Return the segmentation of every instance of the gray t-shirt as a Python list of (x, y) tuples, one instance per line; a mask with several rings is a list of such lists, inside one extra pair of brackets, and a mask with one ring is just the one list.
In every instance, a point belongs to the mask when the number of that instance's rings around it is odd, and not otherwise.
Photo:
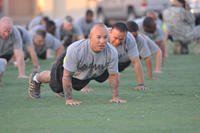
[(146, 39), (147, 45), (148, 46), (151, 53), (152, 54), (156, 53), (157, 52), (159, 48), (157, 44), (150, 38), (147, 36), (143, 34), (143, 37)]
[(127, 62), (131, 60), (132, 58), (139, 57), (139, 54), (137, 46), (135, 39), (130, 32), (127, 32), (127, 34), (124, 42), (116, 48), (118, 52), (119, 62), (120, 63)]
[(67, 71), (75, 72), (73, 76), (75, 78), (82, 80), (93, 78), (100, 76), (102, 74), (103, 74), (107, 69), (109, 73), (118, 73), (118, 55), (116, 49), (108, 43), (107, 44), (104, 49), (104, 50), (98, 53), (93, 52), (90, 47), (90, 42), (87, 38), (86, 40), (83, 40), (77, 41), (70, 45), (67, 49), (66, 56), (65, 56), (63, 65), (64, 69), (69, 70)]
[(19, 31), (14, 27), (13, 26), (11, 33), (8, 38), (9, 39), (4, 39), (0, 37), (0, 56), (13, 54), (15, 48), (16, 49), (22, 49), (22, 39), (21, 39)]
[(32, 38), (31, 40), (31, 35), (29, 33), (24, 27), (20, 26), (15, 26), (18, 31), (19, 31), (22, 41), (23, 47), (31, 47), (29, 46), (33, 47)]
[(135, 39), (136, 40), (139, 53), (140, 57), (145, 58), (151, 56), (151, 53), (148, 46), (147, 45), (147, 41), (143, 36), (139, 34)]
[(94, 20), (92, 22), (88, 23), (86, 22), (85, 17), (81, 17), (75, 21), (75, 25), (78, 29), (79, 27), (79, 29), (84, 36), (87, 37), (88, 37), (89, 34), (91, 29), (97, 22)]
[(143, 26), (143, 22), (145, 18), (145, 17), (142, 18), (134, 20), (138, 25), (139, 26), (139, 30), (142, 34), (143, 33), (151, 38), (152, 40), (157, 41), (162, 41), (164, 38), (164, 34), (162, 30), (162, 29), (159, 24), (161, 22), (156, 22), (156, 29), (155, 33), (149, 33), (145, 32)]
[[(34, 41), (33, 43), (35, 47), (36, 53), (38, 54), (40, 54), (44, 53), (47, 49), (51, 49), (55, 51), (61, 46), (59, 45), (62, 45), (60, 41), (61, 40), (59, 40), (55, 37), (52, 35), (48, 33), (46, 33), (45, 42), (44, 40), (44, 45), (40, 46), (36, 46), (38, 45), (34, 44)], [(44, 27), (40, 25), (41, 26), (35, 26), (30, 32), (32, 40), (33, 40), (34, 35), (35, 35), (37, 30), (42, 29), (42, 30), (46, 29)]]
[(63, 29), (63, 25), (64, 21), (63, 19), (60, 19), (55, 21), (56, 23), (56, 28), (55, 35), (57, 39), (61, 40), (75, 36), (81, 36), (82, 35), (82, 31), (81, 33), (80, 29), (73, 25), (73, 27), (71, 31), (67, 31)]
[(29, 31), (30, 30), (36, 26), (41, 24), (42, 16), (38, 16), (34, 17), (29, 23), (27, 27)]

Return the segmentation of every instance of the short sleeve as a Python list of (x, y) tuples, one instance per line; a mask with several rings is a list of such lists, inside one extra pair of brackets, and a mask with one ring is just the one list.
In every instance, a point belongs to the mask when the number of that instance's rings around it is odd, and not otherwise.
[(78, 55), (76, 50), (75, 50), (73, 46), (69, 46), (67, 49), (66, 55), (63, 61), (63, 65), (64, 69), (65, 69), (71, 72), (75, 72), (77, 69), (78, 60), (77, 55)]

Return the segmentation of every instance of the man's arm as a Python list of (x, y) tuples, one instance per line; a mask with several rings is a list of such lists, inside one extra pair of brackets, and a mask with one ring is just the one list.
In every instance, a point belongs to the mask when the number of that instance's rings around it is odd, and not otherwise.
[(30, 46), (26, 48), (28, 49), (27, 50), (30, 56), (34, 69), (39, 70), (40, 68), (38, 61), (37, 55), (34, 49), (34, 47)]
[(64, 46), (61, 44), (56, 50), (56, 58), (57, 58), (62, 54), (64, 50)]
[(109, 77), (109, 82), (112, 89), (112, 99), (109, 101), (116, 103), (126, 103), (126, 100), (123, 100), (119, 98), (119, 91), (118, 93), (119, 89), (119, 74), (110, 74)]
[(135, 89), (140, 90), (145, 90), (146, 89), (144, 85), (144, 76), (142, 67), (139, 57), (134, 57), (136, 58), (131, 59), (132, 65), (133, 65), (136, 76), (136, 78), (138, 85)]
[(66, 99), (65, 104), (70, 105), (78, 105), (82, 102), (80, 101), (73, 100), (72, 95), (72, 84), (71, 80), (73, 73), (68, 71), (69, 70), (64, 69), (63, 72), (63, 74), (62, 83), (65, 96)]
[(155, 80), (155, 76), (154, 78), (152, 72), (152, 67), (151, 58), (150, 57), (146, 57), (144, 60), (145, 62), (148, 75), (148, 79), (151, 80)]
[(18, 78), (28, 78), (25, 74), (25, 68), (24, 55), (22, 49), (14, 49), (14, 55), (16, 58), (17, 65), (18, 69)]

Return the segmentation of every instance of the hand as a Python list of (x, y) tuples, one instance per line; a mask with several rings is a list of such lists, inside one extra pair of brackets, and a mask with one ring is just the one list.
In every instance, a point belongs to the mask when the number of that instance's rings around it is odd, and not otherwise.
[(38, 66), (34, 66), (32, 71), (36, 71), (39, 72), (40, 68), (39, 64)]
[(156, 78), (154, 77), (150, 77), (147, 79), (152, 80), (156, 80)]
[(162, 71), (158, 70), (155, 70), (154, 73), (161, 74), (162, 74)]
[(68, 105), (72, 105), (70, 106), (76, 105), (80, 105), (81, 101), (78, 101), (71, 99), (70, 100), (66, 100), (65, 104)]
[(149, 90), (150, 88), (143, 85), (139, 85), (134, 88), (136, 90)]
[(87, 93), (90, 92), (94, 92), (95, 90), (91, 88), (86, 87), (82, 89), (81, 88), (81, 92)]
[(119, 103), (117, 104), (122, 103), (127, 103), (127, 101), (125, 100), (123, 100), (119, 98), (113, 98), (109, 101), (113, 103)]
[(19, 75), (18, 78), (21, 79), (28, 79), (28, 76), (24, 75)]

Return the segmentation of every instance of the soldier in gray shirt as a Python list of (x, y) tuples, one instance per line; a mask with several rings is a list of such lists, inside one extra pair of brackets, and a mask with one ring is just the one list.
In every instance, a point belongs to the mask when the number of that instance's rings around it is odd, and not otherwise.
[(31, 60), (34, 67), (34, 69), (39, 69), (40, 66), (39, 65), (37, 55), (35, 51), (33, 43), (31, 37), (29, 33), (24, 27), (20, 26), (15, 26), (16, 28), (19, 32), (22, 40), (23, 48), (25, 56), (25, 58), (30, 57)]
[(148, 76), (148, 77), (150, 80), (154, 80), (155, 78), (154, 76), (153, 78), (152, 69), (151, 56), (154, 54), (156, 54), (156, 67), (155, 71), (158, 73), (159, 72), (161, 72), (162, 60), (162, 53), (159, 47), (155, 44), (153, 40), (152, 40), (147, 36), (141, 33), (138, 33), (139, 28), (137, 24), (133, 21), (128, 21), (127, 24), (128, 29), (135, 38), (137, 43), (138, 48), (140, 56), (140, 57), (144, 59), (146, 65)]
[(181, 53), (182, 54), (188, 54), (189, 50), (188, 49), (188, 43), (189, 43), (195, 39), (200, 39), (200, 26), (195, 26), (195, 19), (194, 15), (190, 12), (190, 7), (189, 9), (188, 5), (185, 0), (173, 0), (171, 1), (172, 6), (164, 11), (163, 16), (164, 22), (166, 23), (168, 32), (172, 37), (175, 42), (177, 42), (181, 43), (181, 45), (179, 44), (181, 48), (180, 49), (175, 48), (178, 46), (175, 45), (174, 49), (174, 53), (177, 54)]
[(117, 22), (119, 23), (114, 24), (110, 32), (110, 43), (117, 49), (118, 53), (119, 62), (118, 64), (120, 73), (122, 71), (132, 63), (133, 66), (135, 71), (137, 83), (138, 83), (137, 87), (134, 89), (144, 90), (148, 88), (144, 86), (144, 80), (142, 66), (139, 58), (139, 54), (137, 46), (135, 39), (128, 30), (126, 24), (121, 22)]
[(67, 17), (63, 20), (64, 19), (60, 19), (54, 22), (56, 22), (56, 29), (55, 34), (56, 38), (57, 38), (62, 41), (63, 44), (66, 49), (72, 42), (73, 42), (84, 38), (83, 34), (80, 29), (73, 24), (73, 20), (71, 16), (65, 16)]
[(27, 78), (27, 76), (25, 74), (25, 69), (24, 56), (22, 48), (22, 41), (20, 35), (20, 34), (16, 28), (14, 26), (13, 28), (13, 23), (11, 19), (12, 18), (6, 17), (5, 16), (0, 19), (0, 58), (4, 58), (8, 61), (14, 56), (16, 59), (18, 71), (18, 77), (21, 78)]
[(51, 49), (56, 52), (56, 57), (58, 57), (63, 53), (64, 49), (64, 48), (61, 42), (56, 38), (50, 34), (46, 32), (46, 31), (45, 27), (40, 25), (41, 26), (35, 26), (30, 32), (31, 36), (35, 49), (36, 52), (39, 58), (44, 59), (48, 58), (47, 57), (47, 49)]
[(81, 32), (84, 36), (86, 38), (87, 38), (89, 34), (92, 27), (97, 23), (94, 19), (93, 16), (94, 18), (94, 14), (92, 10), (88, 9), (86, 12), (85, 16), (83, 17), (81, 17), (75, 21), (75, 26), (78, 27)]
[[(62, 92), (64, 89), (64, 94), (66, 99), (65, 103), (68, 105), (79, 105), (82, 101), (77, 101), (72, 98), (72, 88), (76, 90), (80, 90), (86, 86), (92, 79), (99, 82), (104, 82), (108, 77), (112, 90), (112, 97), (111, 102), (120, 103), (125, 103), (126, 101), (119, 98), (118, 95), (119, 80), (118, 65), (118, 55), (116, 50), (113, 46), (108, 43), (108, 32), (106, 26), (103, 24), (96, 24), (92, 29), (90, 33), (89, 39), (77, 41), (70, 45), (67, 49), (66, 55), (60, 58), (56, 64), (54, 64), (51, 71), (45, 71), (40, 73), (34, 72), (30, 75), (29, 84), (29, 95), (34, 98), (40, 98), (40, 84), (50, 82), (50, 86), (53, 91), (57, 93)], [(63, 63), (63, 68), (62, 66)], [(64, 61), (63, 58), (64, 57)]]

